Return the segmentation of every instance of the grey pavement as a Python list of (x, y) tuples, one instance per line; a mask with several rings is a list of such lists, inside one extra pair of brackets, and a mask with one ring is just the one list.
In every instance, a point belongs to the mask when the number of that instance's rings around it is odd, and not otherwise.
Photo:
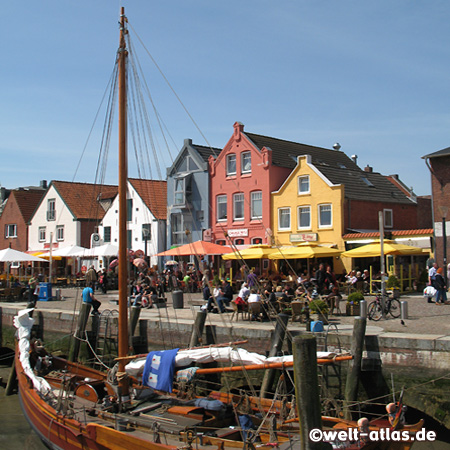
[[(400, 318), (396, 319), (390, 318), (376, 322), (372, 321), (367, 322), (367, 334), (396, 333), (411, 334), (416, 337), (420, 335), (425, 338), (434, 335), (446, 336), (450, 335), (450, 305), (437, 305), (433, 303), (427, 303), (427, 299), (419, 294), (401, 295), (400, 301), (407, 301), (408, 307), (408, 318), (402, 322)], [(201, 293), (184, 293), (184, 309), (174, 309), (172, 305), (172, 298), (171, 293), (167, 293), (167, 308), (142, 309), (141, 318), (158, 319), (170, 321), (193, 322), (200, 307), (202, 297)], [(78, 312), (81, 304), (81, 289), (73, 288), (61, 288), (61, 300), (41, 301), (37, 303), (37, 310), (45, 310), (71, 312)], [(341, 301), (341, 309), (344, 315), (334, 315), (330, 318), (330, 322), (336, 325), (340, 331), (349, 332), (353, 327), (354, 317), (345, 316), (345, 302)], [(98, 291), (94, 294), (102, 303), (100, 311), (117, 309), (118, 291), (111, 291), (105, 294)], [(273, 328), (273, 322), (249, 322), (239, 317), (239, 321), (233, 320), (233, 327), (256, 328)], [(224, 314), (208, 314), (208, 323), (225, 326), (230, 325), (231, 313)], [(0, 303), (0, 307), (21, 309), (26, 307), (26, 303), (9, 303)], [(298, 322), (288, 324), (291, 329), (304, 329), (305, 325)], [(368, 304), (375, 298), (371, 296), (364, 297)]]

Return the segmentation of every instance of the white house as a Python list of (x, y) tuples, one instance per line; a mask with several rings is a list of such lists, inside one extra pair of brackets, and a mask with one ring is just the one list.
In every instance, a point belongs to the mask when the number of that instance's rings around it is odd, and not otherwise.
[[(166, 249), (167, 186), (167, 181), (157, 180), (129, 179), (127, 189), (127, 212), (128, 216), (127, 227), (128, 248), (134, 251), (141, 250), (150, 258), (150, 265), (157, 265), (158, 259), (154, 255)], [(105, 215), (99, 227), (99, 233), (103, 243), (118, 244), (118, 222), (119, 210), (118, 197), (117, 195), (111, 206)]]

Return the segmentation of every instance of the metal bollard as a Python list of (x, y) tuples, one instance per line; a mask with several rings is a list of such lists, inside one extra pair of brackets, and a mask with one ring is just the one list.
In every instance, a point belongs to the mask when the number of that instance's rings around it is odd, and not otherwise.
[(408, 319), (408, 302), (406, 301), (401, 301), (401, 319)]
[(365, 318), (367, 318), (367, 301), (365, 300), (361, 300), (360, 303), (360, 317)]

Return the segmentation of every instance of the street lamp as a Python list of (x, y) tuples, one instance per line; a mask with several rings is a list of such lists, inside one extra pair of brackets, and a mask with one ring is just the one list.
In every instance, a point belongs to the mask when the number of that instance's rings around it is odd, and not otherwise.
[(445, 282), (447, 285), (447, 246), (446, 225), (446, 216), (448, 211), (448, 207), (442, 205), (438, 207), (442, 217), (443, 240), (443, 268)]

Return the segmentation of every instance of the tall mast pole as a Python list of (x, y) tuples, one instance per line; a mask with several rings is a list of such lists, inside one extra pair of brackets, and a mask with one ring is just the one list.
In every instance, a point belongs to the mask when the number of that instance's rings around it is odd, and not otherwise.
[[(123, 6), (122, 6), (120, 20), (120, 43), (118, 53), (118, 76), (119, 128), (118, 132), (119, 146), (119, 178), (118, 182), (119, 190), (119, 263), (118, 267), (119, 273), (119, 346), (118, 351), (119, 357), (124, 357), (128, 355), (128, 289), (128, 266), (127, 243), (127, 121), (126, 62), (128, 54), (126, 49), (125, 34), (127, 33), (126, 26), (126, 19)], [(125, 400), (128, 395), (128, 384), (125, 378), (121, 378), (119, 382), (120, 394)], [(125, 361), (119, 361), (119, 372), (124, 373)]]

